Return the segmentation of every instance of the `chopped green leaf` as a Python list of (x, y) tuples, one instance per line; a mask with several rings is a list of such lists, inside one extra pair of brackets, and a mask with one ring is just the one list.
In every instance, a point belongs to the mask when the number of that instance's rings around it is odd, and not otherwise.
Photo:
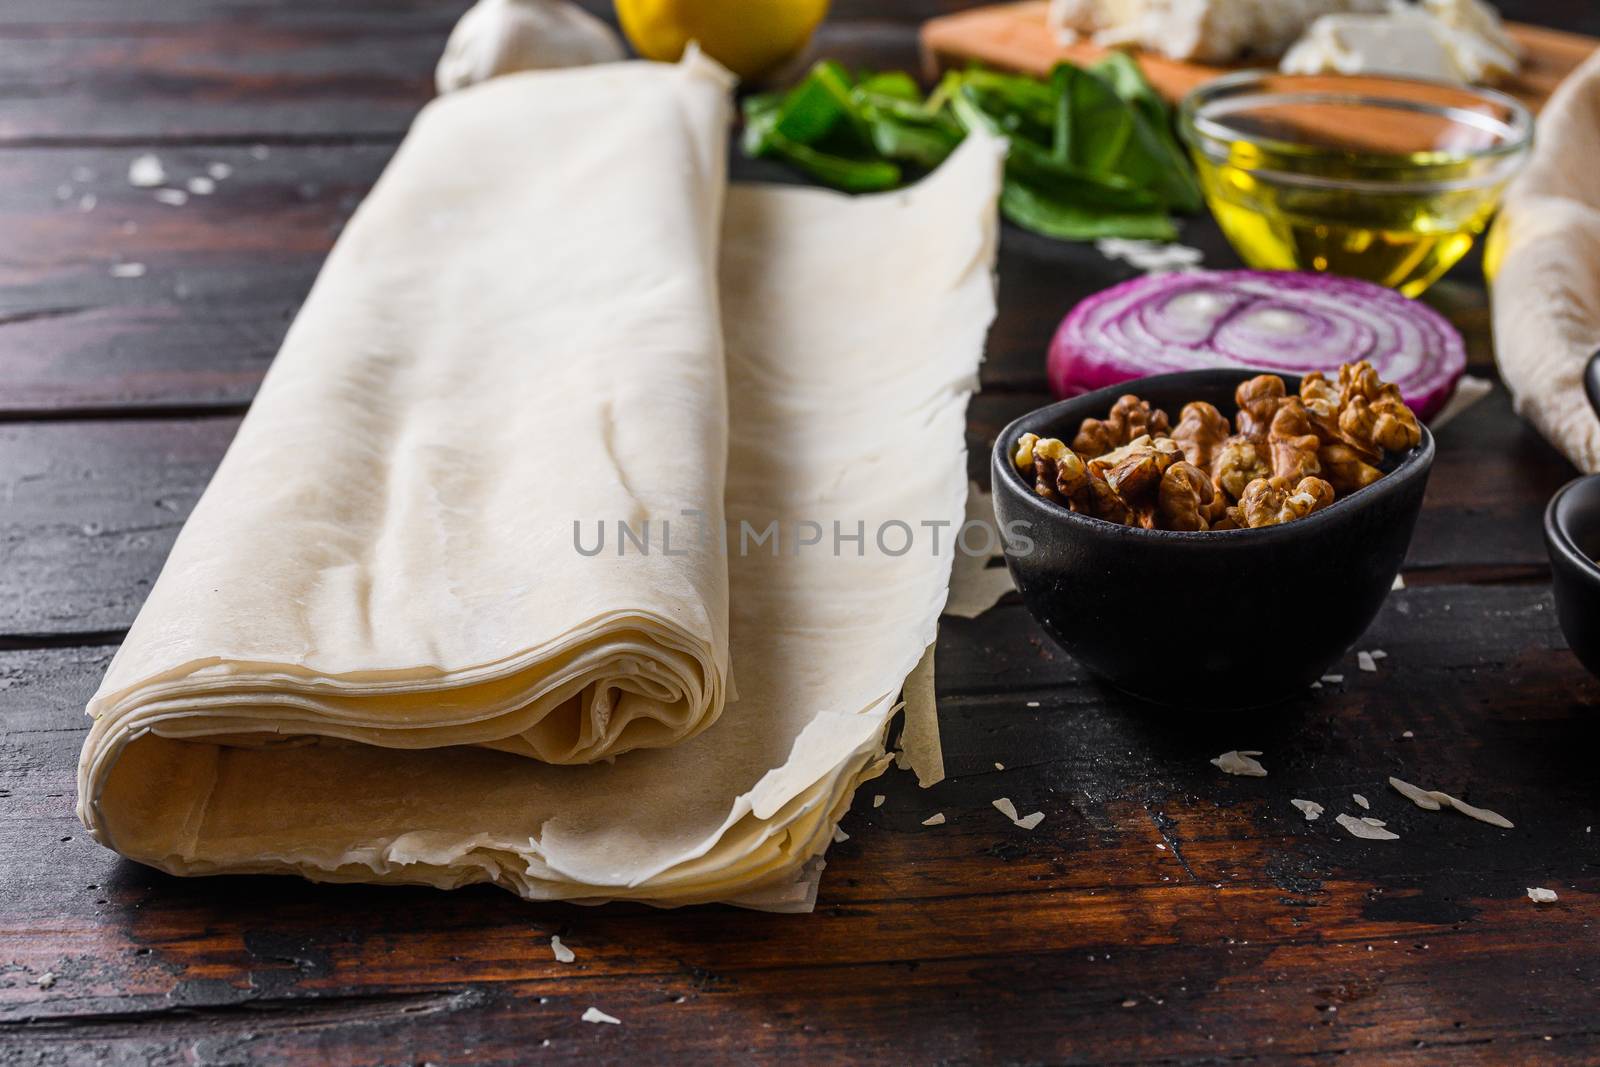
[(895, 163), (879, 160), (859, 160), (828, 153), (791, 140), (774, 130), (769, 139), (772, 152), (780, 156), (826, 185), (852, 193), (881, 191), (894, 188), (900, 184), (901, 170)]
[(792, 141), (804, 144), (814, 144), (835, 130), (841, 123), (845, 123), (865, 141), (867, 137), (866, 125), (857, 112), (849, 76), (838, 63), (824, 60), (815, 65), (801, 83), (785, 100), (774, 128), (779, 133)]
[(819, 62), (792, 91), (746, 98), (742, 144), (747, 155), (780, 157), (824, 184), (855, 193), (894, 188), (904, 177), (902, 166), (918, 172), (935, 169), (973, 128), (1008, 140), (1001, 205), (1007, 219), (1036, 232), (1073, 241), (1112, 236), (1172, 239), (1177, 228), (1166, 212), (1199, 210), (1199, 187), (1170, 129), (1170, 114), (1132, 59), (1115, 53), (1088, 70), (1061, 63), (1047, 81), (980, 69), (948, 73), (925, 99), (913, 77), (902, 72), (864, 72), (854, 79), (836, 62)]
[(960, 133), (952, 134), (940, 127), (910, 123), (888, 116), (881, 115), (870, 118), (873, 143), (879, 152), (890, 159), (913, 163), (927, 170), (935, 169), (954, 149), (961, 139)]
[(1039, 190), (1018, 179), (1008, 176), (1003, 183), (999, 206), (1005, 217), (1020, 227), (1042, 235), (1067, 240), (1093, 240), (1111, 236), (1155, 240), (1174, 240), (1177, 235), (1176, 227), (1160, 209), (1111, 211), (1068, 202)]
[(923, 98), (920, 88), (914, 78), (905, 72), (890, 71), (875, 74), (863, 73), (857, 83), (856, 88), (864, 92), (914, 102), (920, 104)]

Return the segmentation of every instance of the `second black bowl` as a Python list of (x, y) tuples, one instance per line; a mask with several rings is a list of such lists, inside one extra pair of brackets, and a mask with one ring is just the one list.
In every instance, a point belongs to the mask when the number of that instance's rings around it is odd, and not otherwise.
[(1578, 479), (1565, 486), (1552, 498), (1544, 517), (1545, 537), (1552, 567), (1552, 580), (1559, 621), (1570, 648), (1591, 673), (1600, 676), (1600, 565), (1595, 562), (1600, 556), (1600, 474)]
[[(1388, 463), (1386, 477), (1305, 519), (1264, 529), (1190, 533), (1124, 527), (1076, 513), (1039, 497), (1011, 463), (1011, 447), (1024, 432), (1071, 441), (1084, 417), (1104, 417), (1118, 396), (1132, 392), (1176, 418), (1184, 403), (1204, 399), (1232, 419), (1235, 387), (1260, 371), (1239, 369), (1198, 371), (1154, 376), (1070, 399), (1032, 412), (1009, 425), (997, 440), (992, 457), (994, 503), (1002, 530), (1023, 529), (1033, 546), (1007, 545), (1007, 564), (1031, 614), (1070, 655), (1117, 687), (1146, 700), (1183, 707), (1244, 708), (1263, 706), (1304, 691), (1349, 649), (1378, 612), (1403, 562), (1422, 502), (1435, 450), (1425, 427), (1420, 445)], [(1298, 390), (1298, 377), (1281, 374), (1291, 392)]]

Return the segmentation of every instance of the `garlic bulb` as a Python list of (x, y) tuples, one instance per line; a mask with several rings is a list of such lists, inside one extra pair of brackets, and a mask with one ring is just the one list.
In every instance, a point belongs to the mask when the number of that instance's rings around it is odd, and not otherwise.
[(436, 69), (436, 87), (441, 94), (485, 81), (495, 76), (527, 70), (611, 62), (626, 58), (622, 40), (607, 24), (567, 0), (479, 0), (457, 21)]

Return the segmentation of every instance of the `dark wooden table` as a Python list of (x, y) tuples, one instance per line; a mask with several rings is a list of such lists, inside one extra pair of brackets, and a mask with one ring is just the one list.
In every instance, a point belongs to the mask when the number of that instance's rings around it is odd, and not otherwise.
[[(1344, 679), (1266, 714), (1200, 719), (1152, 713), (1105, 690), (1047, 642), (1014, 599), (976, 621), (945, 620), (937, 664), (948, 781), (926, 792), (896, 771), (866, 790), (889, 798), (847, 816), (813, 916), (529, 905), (499, 891), (378, 890), (259, 878), (178, 880), (123, 862), (86, 839), (72, 814), (84, 705), (229, 439), (327, 249), (430, 91), (430, 70), (462, 0), (212, 0), (10, 0), (0, 8), (0, 925), (0, 1064), (306, 1061), (370, 1064), (778, 1060), (816, 1062), (1600, 1062), (1600, 776), (1600, 690), (1569, 654), (1554, 620), (1538, 520), (1546, 498), (1574, 472), (1514, 415), (1502, 389), (1446, 429), (1405, 579), (1360, 647), (1389, 652), (1374, 675), (1345, 664)], [(1007, 231), (1002, 254), (1001, 312), (970, 430), (975, 470), (999, 425), (1045, 400), (1042, 349), (1059, 315), (1081, 296), (1129, 274), (1091, 251)], [(958, 5), (931, 0), (838, 0), (820, 48), (858, 63), (913, 65), (916, 20)], [(234, 171), (213, 194), (168, 207), (126, 181), (129, 159), (149, 149), (181, 178), (222, 162)], [(1430, 295), (1471, 337), (1475, 373), (1492, 376), (1484, 293), (1475, 273), (1462, 269)], [(1510, 816), (1514, 831), (1412, 807), (1384, 785), (1391, 774), (1461, 795)], [(1600, 10), (1591, 4), (1506, 2), (1526, 19), (1600, 34)], [(1331, 822), (1361, 792), (1402, 840), (1359, 842)], [(1267, 779), (1224, 777), (1206, 761), (1228, 748), (1264, 749)], [(990, 805), (1000, 795), (1047, 816), (1033, 833), (1013, 828)], [(1212, 227), (1194, 222), (1185, 236), (1219, 265), (1233, 261)], [(1317, 611), (1314, 591), (1285, 591), (1284, 618)], [(1301, 796), (1327, 804), (1328, 816), (1309, 824), (1288, 801)], [(591, 1003), (625, 1020), (620, 1028), (579, 1022)], [(572, 966), (551, 960), (554, 932), (579, 953)], [(1559, 903), (1535, 906), (1526, 887), (1555, 888)], [(115, 262), (144, 263), (143, 277), (113, 277)]]

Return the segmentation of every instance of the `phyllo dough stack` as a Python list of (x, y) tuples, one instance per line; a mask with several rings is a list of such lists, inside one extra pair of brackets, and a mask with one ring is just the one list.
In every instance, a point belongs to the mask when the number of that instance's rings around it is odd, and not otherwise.
[[(283, 871), (322, 880), (502, 885), (527, 897), (806, 907), (821, 853), (856, 784), (880, 765), (884, 729), (904, 679), (931, 641), (949, 576), (951, 544), (905, 552), (873, 536), (885, 522), (960, 524), (965, 487), (964, 412), (990, 317), (1000, 145), (978, 135), (917, 189), (857, 201), (812, 189), (734, 188), (723, 220), (727, 74), (694, 56), (677, 66), (633, 63), (502, 77), (430, 104), (339, 241), (251, 410), (95, 699), (80, 771), (80, 814), (99, 840), (135, 859), (180, 874)], [(741, 551), (737, 531), (776, 524), (784, 546)], [(866, 543), (830, 544), (835, 522), (852, 532), (861, 522)], [(816, 527), (829, 536), (802, 550), (793, 531)]]

